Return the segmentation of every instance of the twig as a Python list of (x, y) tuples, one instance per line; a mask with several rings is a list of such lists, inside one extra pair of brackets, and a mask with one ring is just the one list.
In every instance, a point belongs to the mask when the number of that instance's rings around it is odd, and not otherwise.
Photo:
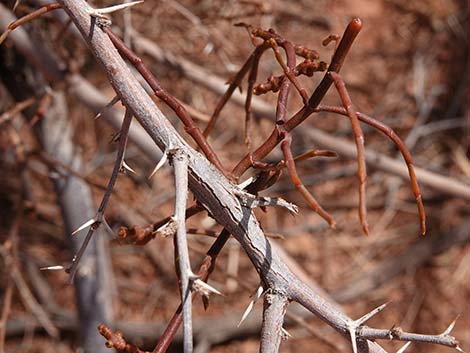
[(185, 215), (188, 187), (188, 163), (187, 156), (179, 149), (174, 151), (170, 151), (172, 160), (174, 167), (176, 193), (175, 200), (175, 217), (177, 226), (176, 241), (181, 287), (181, 301), (183, 305), (182, 311), (183, 313), (184, 353), (191, 353), (193, 349), (192, 322), (192, 306), (190, 282), (192, 273), (190, 263), (186, 236)]
[[(395, 133), (391, 128), (380, 122), (360, 112), (355, 112), (355, 114), (359, 120), (382, 132), (386, 136), (392, 140), (392, 141), (400, 151), (406, 163), (410, 182), (417, 205), (420, 218), (421, 233), (424, 235), (426, 231), (426, 218), (422, 198), (415, 171), (411, 154), (405, 144)], [(320, 106), (316, 109), (319, 111), (327, 111), (347, 116), (348, 114), (347, 110), (343, 108), (327, 106)], [(364, 157), (367, 161), (367, 152)], [(357, 155), (359, 159), (359, 153)]]
[(91, 239), (95, 230), (104, 222), (104, 212), (110, 197), (119, 173), (121, 170), (128, 138), (128, 133), (132, 118), (132, 114), (130, 110), (126, 108), (126, 112), (120, 133), (119, 146), (114, 167), (109, 181), (107, 189), (103, 197), (95, 217), (84, 224), (89, 224), (90, 228), (82, 245), (74, 257), (70, 270), (70, 282), (72, 283), (78, 268), (79, 262), (85, 251), (87, 246)]
[(107, 27), (103, 28), (103, 29), (110, 38), (113, 43), (122, 55), (128, 59), (135, 67), (150, 86), (154, 92), (156, 96), (163, 100), (178, 116), (185, 126), (185, 130), (195, 140), (206, 156), (222, 173), (226, 173), (222, 165), (217, 156), (208, 143), (203, 134), (194, 122), (183, 106), (172, 96), (166, 92), (152, 73), (147, 68), (142, 61), (132, 50), (128, 48), (124, 42)]
[(291, 142), (290, 136), (281, 143), (281, 147), (283, 151), (286, 165), (291, 179), (295, 187), (302, 195), (312, 209), (324, 219), (325, 219), (332, 228), (335, 228), (336, 223), (331, 215), (326, 211), (322, 207), (305, 187), (302, 182), (297, 173), (295, 165), (290, 146)]
[[(251, 154), (244, 157), (235, 167), (231, 173), (236, 177), (241, 176), (251, 165), (253, 160), (258, 161), (264, 158), (285, 137), (285, 133), (292, 131), (297, 126), (310, 116), (314, 109), (318, 106), (331, 85), (332, 81), (328, 73), (323, 78), (319, 85), (312, 94), (309, 99), (308, 104), (301, 109), (281, 127), (276, 127), (266, 141)], [(352, 44), (362, 27), (362, 22), (357, 18), (352, 20), (346, 29), (339, 45), (333, 57), (328, 69), (329, 72), (339, 72), (340, 69)]]
[(101, 335), (106, 338), (106, 347), (111, 348), (115, 348), (118, 352), (127, 353), (149, 353), (139, 349), (138, 347), (129, 343), (123, 338), (123, 334), (117, 331), (113, 332), (110, 328), (103, 324), (98, 325), (98, 330)]
[(33, 19), (37, 18), (46, 13), (57, 9), (61, 8), (60, 4), (56, 3), (54, 3), (44, 6), (37, 10), (11, 23), (10, 24), (0, 37), (0, 46), (12, 31), (20, 26), (25, 23)]
[(16, 104), (11, 108), (0, 115), (0, 127), (5, 123), (10, 121), (12, 119), (23, 110), (27, 108), (36, 102), (36, 98), (30, 98)]
[[(223, 79), (182, 58), (176, 57), (167, 51), (163, 51), (153, 42), (138, 34), (134, 34), (137, 49), (152, 57), (162, 64), (174, 69), (187, 77), (191, 80), (217, 93), (229, 96), (234, 103), (241, 105), (245, 105), (245, 96), (235, 91), (237, 86), (234, 84), (233, 90), (230, 94), (226, 90)], [(470, 187), (466, 184), (452, 178), (434, 173), (415, 166), (415, 173), (423, 185), (428, 185), (439, 191), (461, 198), (470, 199)], [(357, 158), (352, 144), (341, 139), (320, 131), (311, 129), (303, 135), (314, 137), (315, 141), (319, 141), (324, 148), (338, 152), (341, 156), (353, 159)], [(366, 161), (373, 168), (385, 171), (406, 178), (410, 177), (405, 167), (398, 162), (379, 153), (365, 149)], [(275, 112), (270, 105), (259, 99), (253, 97), (251, 105), (253, 112), (263, 117), (275, 119)], [(303, 133), (302, 129), (299, 133)]]
[(366, 166), (364, 154), (364, 136), (357, 116), (353, 108), (351, 100), (345, 86), (344, 82), (339, 74), (335, 72), (329, 72), (330, 76), (341, 98), (341, 100), (346, 110), (351, 123), (356, 145), (357, 154), (358, 172), (359, 206), (359, 218), (364, 232), (367, 236), (369, 233), (367, 218), (366, 195), (365, 191), (366, 183)]

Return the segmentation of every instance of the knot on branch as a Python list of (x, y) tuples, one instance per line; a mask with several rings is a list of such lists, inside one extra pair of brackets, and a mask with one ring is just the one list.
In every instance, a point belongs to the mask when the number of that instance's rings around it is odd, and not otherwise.
[(98, 330), (101, 335), (107, 339), (106, 343), (105, 343), (108, 348), (115, 348), (118, 352), (127, 353), (147, 353), (141, 350), (136, 346), (132, 344), (126, 342), (124, 338), (122, 333), (118, 331), (114, 332), (107, 326), (103, 324), (98, 325)]
[(176, 231), (176, 224), (175, 220), (171, 218), (167, 223), (156, 229), (156, 224), (151, 224), (144, 226), (140, 226), (136, 225), (129, 228), (124, 226), (119, 228), (118, 235), (118, 241), (123, 244), (144, 245), (158, 236), (166, 238), (174, 235)]
[(129, 228), (123, 225), (118, 231), (118, 239), (119, 243), (127, 244), (140, 245), (144, 245), (155, 238), (156, 234), (153, 229), (153, 225), (141, 226), (136, 225)]

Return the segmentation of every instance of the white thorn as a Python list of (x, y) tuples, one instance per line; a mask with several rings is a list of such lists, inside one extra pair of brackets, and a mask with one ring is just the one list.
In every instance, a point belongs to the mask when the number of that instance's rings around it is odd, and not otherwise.
[(162, 158), (160, 160), (148, 178), (149, 179), (151, 179), (156, 172), (163, 166), (167, 159), (167, 151), (164, 151)]
[(284, 339), (287, 340), (287, 339), (292, 337), (292, 336), (285, 328), (281, 327), (281, 331), (284, 336), (285, 336)]
[(108, 109), (117, 103), (120, 99), (117, 95), (113, 97), (111, 101), (106, 104), (105, 107), (102, 108), (94, 118), (95, 120), (101, 117), (102, 114)]
[(103, 8), (89, 10), (89, 14), (92, 15), (99, 16), (104, 14), (108, 14), (114, 12), (130, 7), (140, 4), (144, 2), (144, 0), (137, 0), (139, 1), (134, 1), (132, 2), (115, 5)]
[(110, 226), (106, 220), (104, 216), (102, 218), (103, 225), (104, 224), (106, 229), (109, 233), (109, 234), (113, 236), (115, 235), (113, 230)]
[(397, 351), (397, 353), (402, 353), (410, 346), (412, 342), (410, 341), (408, 342)]
[(298, 206), (285, 200), (281, 198), (278, 198), (279, 206), (287, 208), (288, 210), (294, 214), (298, 214), (299, 211)]
[(457, 316), (451, 323), (447, 328), (441, 335), (446, 336), (444, 335), (449, 335), (451, 331), (452, 331), (455, 326), (457, 320), (459, 316)]
[(64, 270), (65, 268), (64, 266), (58, 265), (54, 265), (56, 266), (51, 266), (43, 267), (39, 268), (40, 271), (44, 271), (51, 270), (51, 271), (58, 270)]
[(137, 174), (135, 170), (134, 170), (126, 163), (124, 159), (122, 161), (122, 167), (126, 170), (134, 174)]
[(200, 292), (205, 295), (207, 296), (211, 293), (215, 293), (215, 294), (223, 296), (223, 294), (219, 291), (210, 285), (200, 279), (195, 279), (193, 283), (193, 289), (196, 291)]
[(358, 352), (356, 338), (356, 327), (357, 327), (355, 322), (353, 322), (348, 325), (348, 329), (350, 334), (353, 351), (355, 353), (357, 353)]
[(262, 286), (259, 286), (253, 298), (250, 302), (247, 308), (243, 314), (241, 319), (237, 326), (238, 327), (241, 325), (250, 313), (252, 310), (255, 304), (262, 295), (264, 291), (264, 290)]
[(98, 221), (94, 218), (91, 219), (87, 221), (79, 227), (74, 231), (72, 232), (72, 236), (84, 229), (88, 227), (89, 226), (93, 225), (93, 224)]
[(16, 0), (14, 5), (12, 9), (13, 13), (14, 11), (15, 13), (16, 9), (20, 3), (21, 0)]
[(456, 346), (455, 349), (460, 352), (463, 353), (465, 353), (463, 350), (460, 346)]
[(254, 178), (253, 176), (251, 177), (239, 184), (238, 183), (238, 187), (242, 190), (246, 188), (247, 186), (251, 184)]
[(389, 303), (390, 302), (387, 302), (374, 309), (357, 320), (355, 320), (356, 325), (359, 326), (361, 325), (377, 314), (384, 310), (385, 308)]

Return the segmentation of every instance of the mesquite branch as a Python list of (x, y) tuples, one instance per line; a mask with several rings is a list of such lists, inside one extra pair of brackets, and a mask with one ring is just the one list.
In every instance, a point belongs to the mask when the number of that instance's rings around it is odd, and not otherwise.
[[(277, 352), (282, 324), (274, 321), (274, 316), (282, 317), (288, 302), (296, 301), (315, 314), (345, 336), (352, 336), (354, 348), (357, 340), (365, 341), (367, 352), (384, 352), (381, 347), (368, 339), (386, 338), (391, 339), (411, 339), (438, 343), (458, 348), (458, 342), (447, 331), (441, 335), (418, 339), (412, 334), (394, 334), (389, 330), (375, 330), (362, 325), (365, 319), (352, 320), (294, 276), (270, 245), (263, 233), (250, 206), (243, 202), (239, 188), (235, 185), (201, 155), (195, 151), (182, 139), (135, 79), (123, 61), (114, 50), (109, 29), (102, 30), (97, 24), (96, 17), (98, 12), (92, 9), (82, 0), (59, 0), (60, 4), (67, 12), (82, 34), (99, 63), (103, 66), (117, 95), (126, 107), (126, 116), (122, 127), (120, 145), (116, 164), (106, 193), (86, 239), (91, 237), (94, 227), (99, 226), (112, 188), (122, 164), (129, 126), (133, 115), (138, 120), (162, 151), (177, 151), (183, 155), (182, 164), (174, 155), (175, 176), (178, 186), (176, 208), (178, 254), (180, 258), (184, 322), (188, 324), (189, 280), (182, 275), (189, 272), (189, 257), (182, 258), (184, 244), (180, 243), (185, 234), (186, 182), (198, 201), (224, 228), (223, 236), (219, 236), (213, 255), (217, 255), (231, 234), (240, 242), (261, 277), (263, 285), (273, 297), (265, 299), (267, 304), (264, 317), (267, 323), (263, 326), (263, 337), (274, 333), (275, 339), (272, 344), (262, 339), (262, 351)], [(347, 115), (351, 120), (358, 147), (360, 185), (365, 177), (365, 168), (361, 161), (360, 143), (361, 137), (357, 121), (362, 118), (353, 111), (350, 100), (337, 74), (352, 43), (361, 28), (361, 22), (356, 18), (350, 24), (338, 45), (327, 73), (315, 91), (307, 101), (302, 89), (296, 82), (291, 56), (292, 48), (288, 45), (283, 46), (278, 41), (264, 38), (264, 32), (257, 32), (261, 38), (271, 45), (283, 69), (285, 77), (280, 84), (280, 95), (275, 128), (269, 139), (252, 154), (248, 154), (234, 169), (234, 176), (239, 177), (255, 162), (260, 161), (280, 142), (285, 156), (285, 163), (293, 180), (296, 175), (294, 160), (290, 149), (291, 139), (290, 132), (310, 115), (319, 109), (319, 103), (333, 82), (337, 85), (346, 110), (337, 109), (338, 113)], [(287, 120), (285, 108), (291, 82), (307, 103), (291, 118)], [(280, 45), (285, 49), (288, 60), (285, 65), (275, 46)], [(254, 62), (252, 57), (240, 72), (246, 74)], [(361, 203), (361, 221), (365, 226), (365, 203)], [(71, 271), (73, 276), (80, 256), (83, 252), (83, 248), (78, 254)], [(265, 177), (268, 184), (277, 175), (267, 173)], [(191, 351), (190, 342), (185, 340), (185, 351)], [(377, 127), (393, 139), (392, 135), (384, 129)], [(407, 160), (408, 166), (412, 171), (412, 162)], [(184, 331), (189, 337), (190, 326)], [(421, 195), (413, 189), (418, 200)], [(294, 52), (305, 52), (300, 47)], [(211, 261), (206, 273), (210, 274)], [(233, 90), (238, 86), (232, 83)], [(368, 121), (372, 126), (376, 123)], [(254, 70), (252, 66), (250, 76)]]

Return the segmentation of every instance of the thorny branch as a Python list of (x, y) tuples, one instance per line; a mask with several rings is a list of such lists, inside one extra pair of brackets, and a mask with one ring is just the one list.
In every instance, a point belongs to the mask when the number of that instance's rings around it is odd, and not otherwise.
[(178, 150), (174, 151), (170, 150), (171, 158), (174, 168), (176, 194), (175, 199), (175, 218), (177, 229), (175, 240), (176, 248), (176, 258), (178, 262), (179, 269), (181, 296), (181, 301), (183, 305), (183, 315), (184, 353), (192, 352), (193, 348), (192, 323), (192, 302), (190, 292), (190, 283), (193, 279), (191, 278), (192, 274), (188, 250), (185, 221), (186, 221), (185, 213), (188, 189), (188, 162), (185, 155)]
[(103, 223), (107, 224), (104, 218), (104, 213), (119, 173), (123, 170), (125, 149), (127, 145), (128, 135), (129, 130), (132, 119), (132, 112), (127, 108), (119, 135), (119, 145), (115, 164), (106, 190), (95, 217), (87, 222), (75, 231), (76, 232), (88, 226), (90, 226), (89, 230), (81, 247), (74, 258), (70, 270), (70, 282), (73, 282), (74, 277), (78, 269), (78, 266), (81, 258), (96, 229)]
[[(187, 167), (190, 188), (198, 201), (225, 229), (226, 237), (232, 234), (242, 245), (262, 278), (263, 286), (280, 299), (281, 306), (272, 309), (278, 314), (282, 314), (289, 301), (296, 301), (328, 323), (344, 335), (351, 335), (354, 351), (358, 350), (355, 341), (380, 338), (413, 340), (437, 343), (460, 349), (456, 340), (449, 335), (454, 323), (440, 336), (427, 336), (366, 328), (362, 323), (381, 310), (376, 310), (356, 321), (350, 319), (295, 277), (272, 249), (258, 224), (251, 208), (241, 201), (239, 194), (240, 190), (182, 140), (163, 115), (145, 93), (119, 57), (111, 50), (112, 44), (103, 32), (109, 34), (106, 27), (102, 33), (97, 26), (108, 22), (95, 22), (102, 14), (82, 1), (60, 0), (60, 4), (68, 13), (83, 35), (97, 59), (104, 67), (113, 86), (126, 108), (126, 115), (121, 132), (121, 141), (116, 164), (105, 195), (82, 248), (77, 255), (71, 270), (72, 279), (76, 270), (78, 261), (95, 228), (103, 222), (103, 213), (120, 169), (124, 163), (123, 158), (130, 121), (135, 116), (160, 148), (165, 152), (175, 148), (186, 156), (182, 165), (175, 164), (175, 176), (177, 183)], [(235, 168), (233, 172), (238, 179), (249, 167), (262, 159), (281, 141), (286, 163), (291, 175), (296, 175), (293, 157), (290, 148), (290, 132), (318, 108), (321, 100), (333, 82), (337, 87), (345, 107), (346, 114), (351, 120), (358, 149), (358, 156), (361, 197), (364, 197), (365, 167), (363, 153), (363, 140), (358, 121), (359, 115), (354, 112), (350, 99), (338, 74), (348, 50), (361, 27), (361, 20), (353, 19), (338, 45), (326, 75), (309, 99), (295, 79), (295, 69), (291, 55), (293, 47), (274, 38), (264, 38), (265, 32), (256, 30), (252, 33), (269, 43), (283, 69), (285, 78), (281, 80), (276, 126), (268, 140), (253, 153), (249, 153)], [(289, 82), (293, 83), (306, 104), (289, 120), (285, 120), (285, 108), (289, 91)], [(185, 235), (185, 202), (181, 202), (182, 193), (186, 194), (186, 189), (180, 185), (176, 211), (178, 225), (177, 238), (182, 239), (178, 234)], [(278, 350), (278, 343), (280, 326), (269, 320), (263, 334), (276, 333), (275, 344), (261, 344), (262, 351), (274, 352)], [(184, 269), (181, 274), (183, 311), (186, 324), (189, 320), (185, 311), (185, 283), (187, 279), (183, 279)], [(366, 233), (367, 229), (365, 218), (365, 199), (361, 199), (360, 206), (361, 222)], [(367, 340), (368, 351), (381, 352), (383, 348)], [(285, 49), (288, 61), (285, 65), (277, 48), (278, 43)], [(256, 70), (253, 65), (250, 74), (252, 88), (256, 77)], [(189, 262), (189, 257), (180, 262), (182, 270)], [(249, 122), (249, 97), (246, 109), (247, 117)], [(246, 73), (250, 65), (250, 61), (241, 71)], [(269, 318), (271, 310), (266, 308), (265, 317)], [(188, 341), (184, 351), (192, 351)], [(416, 198), (420, 200), (419, 188)], [(411, 161), (408, 166), (412, 171)], [(424, 218), (421, 225), (424, 229)], [(181, 182), (187, 183), (183, 177)], [(345, 114), (339, 109), (339, 114)], [(178, 250), (182, 249), (180, 242)]]

